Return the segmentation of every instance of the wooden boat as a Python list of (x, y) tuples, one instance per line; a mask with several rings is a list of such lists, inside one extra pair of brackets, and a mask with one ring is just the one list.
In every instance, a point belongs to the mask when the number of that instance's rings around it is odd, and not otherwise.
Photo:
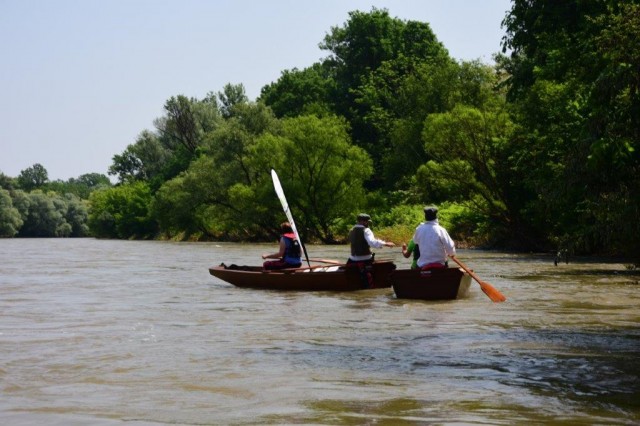
[(458, 268), (443, 268), (424, 271), (416, 269), (399, 269), (391, 272), (389, 279), (390, 279), (397, 298), (410, 299), (435, 300), (451, 300), (466, 297), (468, 293), (471, 283), (471, 276)]
[(261, 266), (242, 266), (222, 264), (218, 266), (209, 268), (210, 274), (237, 287), (279, 290), (312, 291), (353, 291), (367, 289), (388, 288), (392, 285), (389, 280), (389, 275), (397, 266), (391, 261), (376, 261), (362, 271), (354, 264), (326, 266), (313, 266), (309, 268), (303, 268), (284, 270), (264, 271)]

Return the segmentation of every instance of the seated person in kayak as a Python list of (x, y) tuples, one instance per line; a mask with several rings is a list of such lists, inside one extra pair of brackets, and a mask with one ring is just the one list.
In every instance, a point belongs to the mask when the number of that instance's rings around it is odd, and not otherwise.
[(288, 221), (281, 224), (281, 236), (279, 246), (279, 252), (272, 254), (263, 254), (262, 259), (275, 259), (263, 262), (263, 268), (266, 270), (274, 270), (290, 268), (297, 268), (301, 266), (301, 248), (299, 243), (296, 238), (291, 225)]

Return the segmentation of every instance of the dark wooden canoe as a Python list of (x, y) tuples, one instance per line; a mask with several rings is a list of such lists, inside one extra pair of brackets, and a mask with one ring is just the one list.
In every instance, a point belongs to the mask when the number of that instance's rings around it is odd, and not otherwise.
[(397, 298), (431, 300), (450, 300), (465, 297), (468, 293), (471, 282), (471, 277), (459, 268), (445, 268), (426, 271), (422, 271), (415, 269), (399, 269), (391, 272), (390, 279)]
[[(249, 266), (223, 265), (209, 268), (210, 274), (224, 281), (239, 287), (262, 289), (308, 291), (353, 291), (366, 289), (387, 288), (391, 286), (389, 275), (397, 266), (391, 261), (376, 261), (364, 271), (353, 265), (328, 266), (272, 271), (265, 271), (259, 266)], [(371, 280), (367, 279), (369, 274)]]

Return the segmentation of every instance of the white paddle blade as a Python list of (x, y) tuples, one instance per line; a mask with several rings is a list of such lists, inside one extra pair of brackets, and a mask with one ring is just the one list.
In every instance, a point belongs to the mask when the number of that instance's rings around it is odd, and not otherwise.
[(275, 191), (281, 203), (286, 216), (294, 232), (296, 238), (301, 246), (302, 248), (302, 242), (296, 227), (287, 201), (279, 179), (276, 171), (272, 168), (271, 173)]

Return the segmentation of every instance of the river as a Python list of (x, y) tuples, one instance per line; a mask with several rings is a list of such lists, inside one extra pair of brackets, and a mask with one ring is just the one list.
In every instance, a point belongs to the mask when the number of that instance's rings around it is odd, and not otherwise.
[[(459, 259), (508, 297), (505, 303), (492, 303), (473, 282), (469, 298), (445, 302), (398, 300), (390, 289), (340, 293), (307, 293), (264, 291), (236, 288), (209, 275), (208, 267), (222, 263), (259, 264), (261, 253), (277, 251), (276, 244), (266, 245), (79, 239), (4, 239), (0, 241), (0, 423), (7, 425), (177, 425), (314, 424), (332, 425), (489, 424), (640, 424), (640, 278), (620, 264), (578, 258), (555, 266), (552, 257), (469, 250), (459, 250)], [(346, 259), (347, 246), (308, 246), (310, 257)], [(379, 258), (391, 258), (404, 268), (410, 265), (397, 248), (377, 250)]]

